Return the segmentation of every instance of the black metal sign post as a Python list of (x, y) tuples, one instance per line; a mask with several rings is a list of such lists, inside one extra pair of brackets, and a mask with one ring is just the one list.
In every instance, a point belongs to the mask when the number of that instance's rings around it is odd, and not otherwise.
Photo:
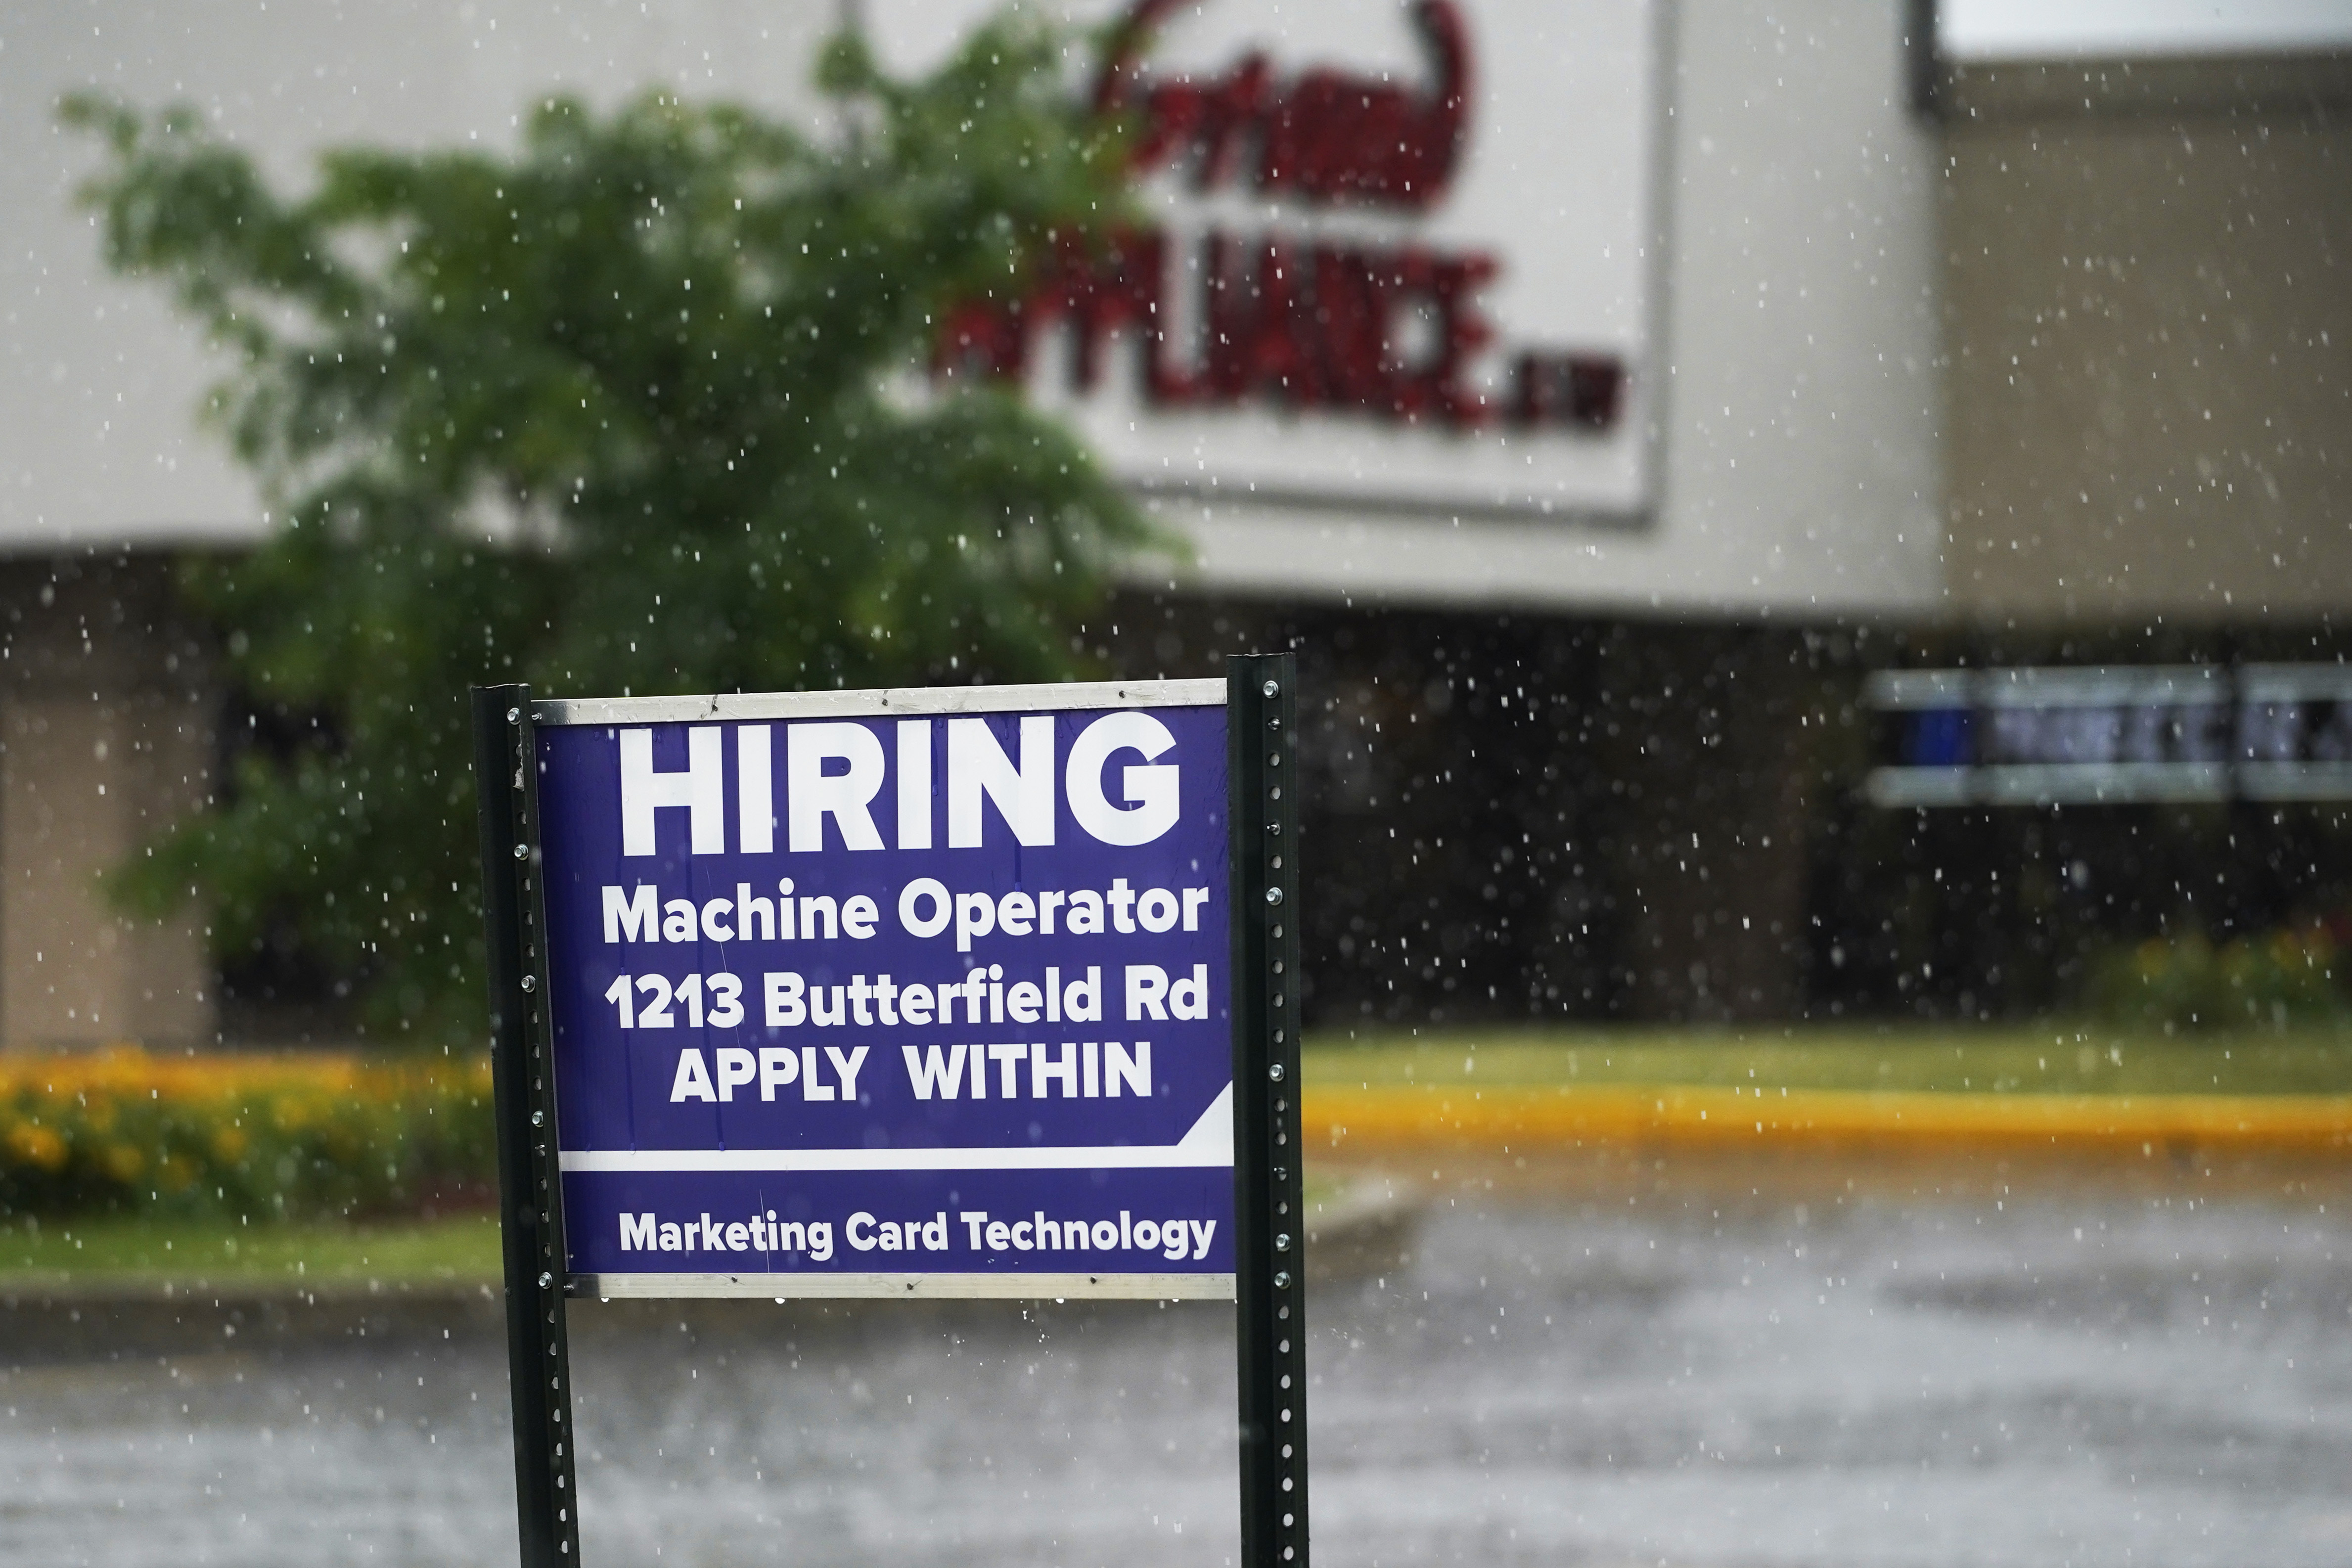
[[(1227, 711), (1232, 864), (1235, 1275), (1243, 1568), (1306, 1568), (1308, 1553), (1303, 1204), (1300, 1159), (1295, 656), (1286, 653), (1229, 660)], [(539, 848), (538, 783), (529, 687), (512, 684), (472, 692), (492, 1019), (492, 1041), (520, 1558), (523, 1568), (571, 1568), (579, 1562), (577, 1498), (565, 1322), (566, 1260)]]
[(1228, 726), (1234, 902), (1233, 998), (1234, 1051), (1236, 1294), (1243, 1568), (1305, 1568), (1308, 1558), (1304, 1243), (1299, 1113), (1296, 657), (1286, 653), (1229, 660)]
[(523, 1568), (571, 1568), (580, 1561), (564, 1295), (566, 1275), (544, 941), (537, 887), (537, 785), (529, 687), (513, 685), (473, 689), (473, 716), (492, 1019), (493, 1071), (520, 1558)]

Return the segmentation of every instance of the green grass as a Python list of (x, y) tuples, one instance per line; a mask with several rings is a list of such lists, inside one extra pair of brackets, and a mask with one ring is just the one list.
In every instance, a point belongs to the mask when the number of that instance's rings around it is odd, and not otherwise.
[(1309, 1087), (1436, 1082), (1547, 1086), (1574, 1082), (2016, 1092), (2291, 1094), (2352, 1093), (2352, 1030), (2223, 1033), (2176, 1038), (2126, 1034), (2087, 1026), (2039, 1026), (1754, 1029), (1456, 1030), (1321, 1034), (1307, 1040), (1304, 1071)]
[(499, 1234), (495, 1216), (467, 1217), (371, 1227), (288, 1224), (244, 1227), (229, 1222), (145, 1222), (135, 1219), (0, 1221), (0, 1279), (12, 1283), (106, 1284), (203, 1281), (216, 1284), (401, 1284), (497, 1281), (500, 1272)]
[[(2236, 1033), (2170, 1039), (2054, 1024), (2041, 1027), (1528, 1030), (1476, 1029), (1322, 1034), (1307, 1042), (1305, 1068), (1309, 1085), (1431, 1083), (1547, 1086), (1570, 1082), (1668, 1083), (2011, 1092), (2352, 1094), (2352, 1030)], [(206, 1281), (222, 1285), (495, 1283), (499, 1276), (499, 1239), (494, 1216), (469, 1217), (368, 1227), (141, 1221), (137, 1219), (0, 1220), (0, 1282), (103, 1285)], [(1334, 1179), (1310, 1173), (1309, 1205), (1330, 1202), (1342, 1189)]]

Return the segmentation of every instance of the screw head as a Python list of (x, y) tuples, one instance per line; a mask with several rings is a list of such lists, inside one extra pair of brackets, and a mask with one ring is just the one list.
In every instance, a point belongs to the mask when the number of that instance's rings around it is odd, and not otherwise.
[(535, 991), (536, 987), (536, 975), (527, 974), (521, 977), (521, 988), (526, 992)]
[(1287, 1233), (1278, 1233), (1275, 1239), (1275, 1249), (1279, 1252), (1286, 1252), (1290, 1249), (1291, 1242), (1291, 1236)]
[(542, 1271), (539, 1278), (539, 1286), (543, 1289), (550, 1287), (552, 1282), (552, 1276), (551, 1272)]
[(1284, 1079), (1285, 1070), (1283, 1063), (1276, 1062), (1269, 1065), (1268, 1073), (1271, 1081), (1278, 1082)]
[(1290, 1283), (1290, 1276), (1287, 1270), (1278, 1270), (1275, 1276), (1274, 1282), (1276, 1289), (1286, 1289)]
[(1262, 690), (1262, 695), (1266, 697), (1271, 698), (1278, 695), (1279, 690), (1278, 682), (1269, 679), (1263, 684)]
[(540, 1111), (534, 1111), (531, 1115), (530, 1122), (533, 1126), (541, 1126), (544, 1122), (544, 1113)]
[(507, 720), (510, 723), (519, 722), (521, 716), (521, 712), (519, 706), (509, 708), (507, 712)]
[(1277, 886), (1266, 888), (1265, 896), (1265, 902), (1270, 906), (1282, 904), (1284, 898), (1283, 890)]
[(520, 861), (527, 859), (529, 854), (528, 844), (519, 843), (514, 846), (513, 854), (514, 858)]

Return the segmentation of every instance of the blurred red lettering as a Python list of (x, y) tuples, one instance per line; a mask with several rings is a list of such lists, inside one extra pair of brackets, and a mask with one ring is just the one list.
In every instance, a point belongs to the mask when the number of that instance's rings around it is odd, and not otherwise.
[[(1495, 338), (1477, 295), (1500, 271), (1492, 256), (1409, 244), (1304, 242), (1276, 232), (1244, 237), (1213, 229), (1181, 246), (1157, 229), (1136, 229), (1091, 246), (1066, 236), (1048, 248), (1022, 293), (963, 302), (943, 320), (935, 346), (935, 373), (1026, 380), (1038, 335), (1056, 328), (1068, 344), (1067, 383), (1083, 392), (1097, 386), (1121, 334), (1138, 345), (1141, 400), (1154, 408), (1226, 407), (1255, 401), (1458, 429), (1497, 422), (1599, 432), (1617, 423), (1625, 376), (1616, 358), (1533, 350), (1512, 357), (1499, 397), (1484, 393), (1473, 365)], [(1213, 78), (1146, 77), (1142, 57), (1178, 0), (1140, 0), (1114, 36), (1095, 94), (1097, 110), (1135, 119), (1137, 170), (1173, 169), (1200, 189), (1239, 184), (1314, 202), (1427, 209), (1453, 179), (1465, 138), (1471, 69), (1466, 29), (1452, 0), (1420, 0), (1412, 12), (1429, 55), (1432, 80), (1422, 89), (1316, 68), (1286, 81), (1255, 52)]]
[(1264, 55), (1252, 52), (1219, 78), (1156, 79), (1143, 74), (1142, 57), (1157, 30), (1180, 0), (1141, 0), (1117, 31), (1096, 89), (1097, 109), (1137, 119), (1134, 160), (1140, 170), (1189, 162), (1192, 182), (1199, 190), (1246, 181), (1263, 192), (1289, 192), (1310, 201), (1427, 208), (1444, 193), (1454, 172), (1467, 134), (1471, 67), (1467, 29), (1452, 0), (1419, 0), (1412, 14), (1431, 65), (1433, 80), (1422, 90), (1327, 68), (1311, 68), (1287, 81), (1277, 80)]

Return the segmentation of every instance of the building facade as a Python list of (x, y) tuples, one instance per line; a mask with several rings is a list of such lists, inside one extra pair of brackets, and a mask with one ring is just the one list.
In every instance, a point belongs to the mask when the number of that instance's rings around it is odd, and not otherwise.
[[(1080, 83), (1153, 128), (1145, 228), (1123, 270), (1048, 276), (1023, 315), (961, 322), (953, 367), (1017, 376), (1073, 420), (1195, 556), (1172, 576), (1132, 576), (1095, 632), (1105, 658), (1137, 674), (1204, 674), (1225, 651), (1296, 644), (1322, 704), (1311, 742), (1314, 1009), (1322, 1026), (1537, 1017), (1774, 1018), (1918, 1008), (1974, 1014), (2063, 1001), (2086, 946), (2182, 918), (2181, 883), (2199, 918), (2260, 924), (2352, 891), (2333, 806), (2303, 801), (2274, 824), (2243, 806), (1890, 810), (1864, 787), (1892, 743), (1869, 698), (1873, 673), (1902, 667), (2337, 661), (2352, 576), (2352, 297), (2343, 228), (2352, 210), (2352, 56), (2323, 50), (2061, 61), (1948, 55), (1923, 8), (1696, 0), (1463, 0), (1288, 7), (1278, 27), (1230, 1), (1149, 11), (1158, 43)], [(50, 118), (58, 93), (95, 85), (143, 103), (191, 99), (290, 182), (318, 145), (502, 139), (529, 99), (558, 85), (607, 102), (654, 83), (796, 113), (823, 16), (683, 4), (663, 16), (544, 1), (499, 13), (105, 7), (21, 18), (0, 53), (0, 186), (25, 224), (0, 263), (0, 511), (9, 679), (0, 693), (0, 1039), (17, 1046), (332, 1033), (332, 995), (296, 963), (208, 956), (200, 915), (149, 924), (111, 912), (95, 881), (155, 823), (217, 788), (233, 697), (170, 587), (174, 559), (257, 538), (267, 507), (200, 428), (205, 352), (151, 294), (108, 278), (70, 191), (91, 156)], [(916, 69), (981, 6), (898, 2), (859, 8), (885, 61)]]

